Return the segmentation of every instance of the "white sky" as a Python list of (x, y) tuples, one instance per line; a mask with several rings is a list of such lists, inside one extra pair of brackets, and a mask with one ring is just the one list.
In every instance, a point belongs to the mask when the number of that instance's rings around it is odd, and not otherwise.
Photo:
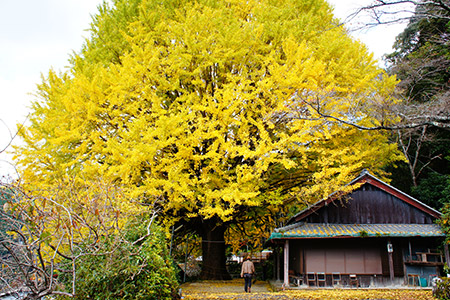
[[(103, 0), (0, 0), (0, 151), (6, 147), (10, 139), (10, 132), (14, 135), (16, 124), (24, 122), (29, 111), (28, 107), (34, 97), (30, 94), (36, 92), (36, 85), (41, 82), (41, 74), (47, 74), (49, 69), (62, 70), (67, 66), (70, 53), (79, 51), (84, 40), (89, 35), (86, 31), (91, 21), (91, 15), (96, 14), (98, 6)], [(381, 58), (383, 54), (391, 52), (395, 36), (402, 31), (403, 26), (389, 26), (372, 29), (368, 31), (357, 33), (357, 37), (367, 45), (377, 58)], [(357, 8), (371, 0), (328, 0), (335, 8), (335, 15), (342, 19)], [(8, 174), (14, 174), (14, 169), (11, 165), (11, 156), (5, 150), (0, 156), (0, 176)]]

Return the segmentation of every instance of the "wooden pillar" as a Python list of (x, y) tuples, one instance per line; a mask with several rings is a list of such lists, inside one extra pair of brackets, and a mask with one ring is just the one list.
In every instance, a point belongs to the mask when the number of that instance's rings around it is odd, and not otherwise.
[(445, 241), (444, 246), (444, 250), (445, 260), (445, 264), (448, 266), (446, 267), (450, 267), (450, 257), (449, 250), (449, 246)]
[[(408, 270), (407, 265), (405, 260), (403, 262), (404, 280), (405, 283), (408, 283)], [(412, 239), (408, 238), (408, 250), (409, 256), (405, 259), (407, 260), (412, 261), (412, 247), (411, 240)]]
[(276, 280), (279, 281), (280, 281), (280, 250), (281, 247), (278, 247), (278, 244), (277, 247), (275, 251), (276, 255), (276, 263), (275, 261), (276, 267)]
[(387, 248), (389, 261), (389, 268), (390, 278), (392, 285), (394, 282), (394, 271), (393, 254), (393, 247), (391, 242), (388, 238)]
[(412, 250), (411, 239), (408, 239), (409, 253), (409, 257), (410, 255), (409, 260), (412, 260)]
[(289, 287), (289, 240), (287, 239), (285, 240), (284, 249), (284, 285), (285, 287)]

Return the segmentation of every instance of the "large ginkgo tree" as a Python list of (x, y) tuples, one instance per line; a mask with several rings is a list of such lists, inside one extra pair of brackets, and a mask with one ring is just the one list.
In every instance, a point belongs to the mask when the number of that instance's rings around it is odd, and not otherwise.
[(318, 112), (366, 125), (377, 125), (372, 109), (375, 102), (387, 107), (393, 100), (390, 95), (396, 81), (382, 73), (363, 44), (351, 39), (334, 18), (330, 6), (323, 0), (208, 0), (186, 1), (164, 0), (115, 0), (111, 6), (103, 5), (93, 20), (90, 37), (80, 52), (72, 57), (69, 71), (62, 73), (51, 71), (39, 87), (29, 125), (22, 135), (26, 145), (16, 150), (25, 183), (35, 187), (51, 186), (73, 177), (86, 181), (100, 177), (120, 185), (127, 191), (127, 200), (153, 206), (168, 225), (179, 223), (202, 236), (203, 278), (214, 279), (229, 278), (225, 268), (225, 235), (232, 224), (242, 224), (262, 214), (322, 197), (338, 189), (365, 167), (382, 176), (382, 167), (399, 157), (383, 132), (367, 132), (322, 118)]

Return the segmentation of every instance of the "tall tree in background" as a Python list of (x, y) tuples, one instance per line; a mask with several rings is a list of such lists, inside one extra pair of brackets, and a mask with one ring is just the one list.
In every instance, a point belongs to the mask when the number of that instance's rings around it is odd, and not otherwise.
[[(327, 2), (317, 0), (195, 1), (117, 0), (112, 7), (102, 6), (93, 23), (92, 35), (79, 55), (73, 56), (71, 72), (58, 74), (52, 71), (39, 87), (39, 99), (34, 103), (31, 124), (22, 136), (27, 146), (17, 148), (17, 157), (23, 172), (23, 178), (30, 187), (52, 186), (63, 182), (69, 176), (90, 180), (97, 177), (107, 178), (126, 189), (129, 201), (160, 208), (167, 225), (180, 224), (202, 236), (203, 264), (202, 277), (206, 279), (229, 279), (225, 269), (225, 234), (232, 224), (242, 224), (284, 207), (315, 200), (339, 189), (365, 167), (382, 176), (382, 167), (399, 158), (395, 147), (382, 132), (369, 132), (322, 118), (315, 109), (350, 119), (362, 125), (379, 125), (379, 120), (369, 117), (368, 103), (378, 102), (388, 106), (394, 100), (390, 96), (397, 81), (381, 72), (364, 46), (348, 37), (334, 20)], [(387, 117), (382, 122), (393, 122)]]
[(450, 164), (448, 160), (450, 141), (448, 129), (444, 124), (449, 124), (450, 112), (450, 52), (449, 48), (450, 36), (450, 3), (446, 1), (419, 1), (414, 13), (405, 29), (397, 38), (394, 46), (396, 51), (386, 57), (391, 66), (389, 72), (395, 75), (401, 80), (398, 87), (406, 104), (404, 114), (409, 116), (410, 121), (419, 120), (435, 119), (441, 121), (442, 126), (430, 126), (429, 124), (412, 129), (399, 131), (399, 139), (401, 148), (407, 158), (409, 172), (411, 176), (411, 193), (423, 201), (437, 208), (441, 208), (444, 203), (450, 200), (447, 196), (450, 182)]
[[(408, 100), (420, 103), (435, 101), (448, 101), (448, 92), (450, 88), (450, 51), (448, 45), (450, 41), (450, 6), (446, 7), (442, 6), (443, 1), (424, 1), (424, 4), (416, 7), (415, 13), (410, 19), (410, 21), (403, 32), (398, 36), (394, 45), (396, 51), (386, 57), (388, 62), (392, 64), (390, 70), (398, 76), (401, 80), (399, 87), (403, 89)], [(446, 109), (443, 105), (440, 109)]]
[(345, 21), (357, 19), (363, 28), (375, 26), (408, 22), (406, 28), (397, 38), (394, 47), (396, 51), (386, 56), (390, 74), (400, 79), (397, 89), (399, 101), (383, 110), (386, 114), (397, 116), (397, 123), (378, 126), (361, 126), (345, 118), (340, 118), (321, 112), (321, 116), (367, 130), (385, 130), (392, 131), (406, 159), (406, 164), (400, 164), (392, 170), (395, 174), (392, 184), (417, 197), (424, 202), (436, 208), (441, 208), (443, 204), (449, 201), (448, 192), (450, 185), (450, 166), (448, 157), (450, 120), (449, 98), (450, 60), (448, 48), (449, 40), (450, 2), (437, 0), (425, 1), (393, 0), (374, 0), (368, 5), (362, 7), (348, 17)]
[(424, 125), (437, 128), (450, 128), (450, 114), (448, 110), (449, 64), (448, 45), (449, 41), (450, 1), (432, 0), (428, 1), (392, 0), (373, 0), (371, 4), (362, 7), (348, 17), (347, 21), (358, 17), (357, 21), (365, 28), (372, 26), (384, 25), (405, 22), (409, 22), (404, 31), (398, 36), (394, 45), (395, 52), (386, 56), (391, 74), (395, 74), (401, 81), (398, 87), (403, 93), (404, 101), (391, 109), (404, 121), (396, 126), (385, 126), (380, 129), (390, 129), (390, 130), (420, 127)]

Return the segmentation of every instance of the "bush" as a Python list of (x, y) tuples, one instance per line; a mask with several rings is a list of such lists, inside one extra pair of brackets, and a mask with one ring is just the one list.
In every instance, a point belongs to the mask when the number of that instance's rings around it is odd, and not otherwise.
[(89, 255), (82, 257), (77, 266), (76, 295), (75, 299), (149, 299), (174, 299), (178, 298), (177, 292), (178, 286), (175, 269), (166, 249), (166, 243), (163, 232), (157, 225), (153, 224), (151, 230), (151, 235), (139, 240), (147, 234), (146, 226), (148, 223), (141, 219), (137, 219), (126, 227), (125, 241), (117, 243), (117, 237), (102, 237), (104, 243), (110, 252), (105, 255)]
[(450, 300), (450, 278), (442, 278), (442, 279), (438, 281), (436, 286), (434, 287), (433, 288), (433, 296), (439, 299), (444, 300)]

